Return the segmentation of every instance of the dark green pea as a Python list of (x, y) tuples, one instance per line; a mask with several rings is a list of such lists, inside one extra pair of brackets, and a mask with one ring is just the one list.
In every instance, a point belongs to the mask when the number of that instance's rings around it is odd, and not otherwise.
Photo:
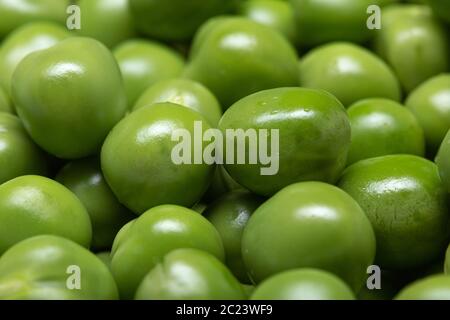
[(121, 227), (130, 220), (136, 217), (131, 212), (118, 202), (105, 180), (101, 171), (98, 158), (89, 158), (87, 159), (79, 160), (68, 163), (57, 175), (56, 180), (63, 184), (73, 192), (81, 201), (87, 210), (90, 216), (93, 230), (92, 247), (95, 250), (107, 249), (111, 248), (114, 238)]
[(207, 207), (203, 214), (215, 227), (221, 236), (224, 245), (226, 258), (225, 262), (228, 267), (241, 282), (250, 283), (242, 258), (241, 240), (243, 231), (251, 215), (263, 201), (263, 199), (246, 191), (234, 191), (223, 196), (215, 201)]

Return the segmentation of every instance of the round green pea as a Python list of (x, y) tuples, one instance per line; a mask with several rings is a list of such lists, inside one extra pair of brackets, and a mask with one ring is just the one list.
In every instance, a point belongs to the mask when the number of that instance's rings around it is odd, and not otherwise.
[(348, 110), (351, 126), (352, 140), (348, 156), (347, 164), (351, 164), (360, 160), (384, 155), (395, 154), (411, 154), (420, 156), (424, 156), (425, 150), (425, 140), (423, 131), (416, 118), (408, 109), (396, 102), (387, 99), (373, 98), (359, 101), (352, 105)]
[(118, 63), (122, 74), (128, 100), (130, 110), (143, 92), (150, 86), (158, 81), (178, 77), (182, 73), (184, 66), (184, 61), (182, 56), (175, 51), (165, 45), (147, 40), (139, 40), (135, 39), (124, 42), (115, 48), (113, 52)]
[(11, 95), (11, 85), (13, 73), (21, 61), (28, 55), (36, 51), (46, 49), (54, 45), (67, 38), (70, 34), (61, 26), (48, 22), (33, 22), (15, 30), (4, 40), (0, 49), (0, 84), (8, 95)]
[(375, 51), (389, 63), (400, 81), (403, 88), (406, 92), (410, 92), (419, 85), (428, 79), (443, 72), (447, 72), (450, 65), (449, 42), (446, 35), (446, 31), (440, 23), (436, 20), (428, 6), (412, 4), (404, 4), (385, 7), (382, 11), (383, 26), (377, 33), (375, 40)]
[(192, 45), (189, 62), (184, 73), (184, 77), (200, 82), (210, 89), (219, 100), (223, 108), (226, 109), (238, 100), (253, 93), (266, 89), (298, 85), (297, 64), (297, 55), (294, 48), (283, 35), (269, 27), (242, 17), (219, 17), (211, 20), (203, 26), (197, 34)]
[(196, 212), (183, 207), (171, 205), (164, 205), (150, 209), (139, 217), (126, 225), (119, 232), (114, 242), (111, 257), (111, 267), (122, 298), (129, 299), (133, 298), (137, 288), (147, 273), (161, 261), (166, 254), (175, 249), (182, 248), (194, 248), (208, 252), (223, 261), (224, 257), (224, 249), (218, 232), (208, 220)]
[[(238, 163), (237, 152), (224, 145), (224, 165), (227, 171), (236, 182), (253, 192), (265, 196), (270, 196), (284, 187), (295, 182), (312, 180), (332, 183), (336, 182), (345, 166), (348, 149), (350, 145), (350, 123), (345, 109), (342, 105), (333, 95), (321, 90), (301, 88), (279, 88), (262, 91), (241, 99), (227, 110), (220, 121), (219, 127), (225, 137), (227, 130), (257, 130), (258, 139), (249, 139), (245, 146), (245, 164)], [(262, 143), (266, 143), (268, 160), (260, 156), (263, 152)], [(250, 157), (258, 155), (257, 163), (250, 163)], [(239, 142), (236, 137), (229, 138), (235, 145), (235, 149)], [(262, 165), (262, 160), (270, 163)]]
[(89, 213), (92, 224), (93, 233), (92, 242), (92, 249), (99, 250), (111, 248), (114, 239), (119, 229), (135, 216), (130, 211), (120, 204), (106, 182), (100, 168), (99, 160), (96, 158), (88, 158), (71, 162), (64, 166), (55, 179), (72, 191), (81, 201)]
[(92, 234), (91, 224), (88, 213), (78, 198), (70, 191), (62, 185), (45, 177), (28, 175), (13, 179), (0, 185), (0, 254), (21, 240), (37, 235), (46, 234), (58, 235), (70, 239), (87, 248), (90, 246)]
[(95, 38), (100, 41), (108, 47), (111, 48), (128, 39), (134, 37), (136, 33), (134, 29), (133, 17), (132, 16), (128, 4), (128, 0), (79, 0), (77, 3), (80, 9), (81, 15), (81, 27), (78, 31), (78, 35)]
[(72, 1), (68, 0), (12, 0), (0, 0), (0, 10), (1, 14), (0, 25), (0, 38), (2, 38), (21, 26), (28, 23), (38, 21), (52, 21), (61, 25), (65, 24), (67, 17), (67, 9)]
[[(200, 199), (208, 187), (214, 172), (214, 165), (203, 162), (195, 165), (194, 143), (185, 136), (183, 141), (178, 142), (171, 137), (175, 130), (182, 130), (183, 134), (189, 134), (191, 139), (199, 138), (193, 127), (200, 124), (203, 131), (208, 130), (209, 126), (206, 120), (198, 113), (188, 108), (170, 103), (159, 103), (136, 110), (121, 121), (109, 134), (102, 148), (101, 157), (102, 170), (108, 183), (120, 202), (136, 213), (139, 214), (154, 206), (164, 204), (176, 204), (191, 207)], [(190, 161), (179, 163), (178, 159), (177, 146), (184, 141), (191, 143), (189, 148), (180, 154), (190, 153)], [(202, 148), (206, 148), (207, 142), (200, 142)]]
[(47, 157), (36, 145), (30, 138), (26, 132), (20, 120), (12, 114), (1, 112), (0, 115), (0, 162), (1, 166), (0, 175), (0, 184), (19, 176), (30, 174), (45, 175), (48, 173)]
[(239, 14), (259, 23), (266, 25), (273, 28), (283, 34), (294, 46), (298, 41), (295, 17), (291, 4), (286, 1), (272, 0), (250, 0), (248, 1), (243, 1), (240, 5), (238, 9)]
[(397, 300), (450, 300), (450, 275), (433, 275), (416, 281), (404, 288), (395, 298)]
[(387, 64), (373, 53), (362, 47), (349, 43), (338, 42), (324, 45), (311, 50), (308, 54), (304, 56), (300, 62), (300, 86), (326, 90), (334, 95), (347, 107), (359, 100), (376, 97), (389, 99), (399, 101), (401, 97), (401, 91), (397, 78)]
[(450, 194), (450, 133), (447, 133), (443, 140), (436, 157), (435, 162), (438, 167), (440, 176), (445, 187)]
[(334, 275), (325, 271), (314, 269), (297, 269), (279, 273), (265, 280), (256, 287), (250, 298), (252, 300), (355, 300), (354, 294), (347, 284)]
[(250, 283), (242, 257), (241, 242), (243, 231), (251, 215), (263, 201), (263, 199), (248, 192), (240, 190), (228, 193), (215, 201), (204, 210), (202, 214), (213, 224), (219, 233), (224, 245), (226, 258), (225, 262), (227, 266), (240, 281), (246, 283)]
[(169, 102), (185, 106), (198, 112), (204, 116), (212, 126), (216, 127), (222, 115), (221, 107), (216, 97), (203, 85), (194, 81), (186, 79), (170, 79), (160, 81), (152, 85), (146, 90), (142, 94), (137, 101), (133, 108), (133, 111), (148, 105), (156, 103)]
[(406, 106), (415, 116), (424, 130), (428, 152), (430, 155), (434, 155), (438, 149), (447, 132), (450, 128), (450, 73), (446, 73), (434, 77), (426, 81), (416, 88), (408, 97), (406, 101)]
[(127, 109), (126, 97), (119, 69), (113, 56), (105, 46), (94, 39), (73, 37), (65, 40), (50, 48), (32, 53), (22, 60), (14, 73), (12, 86), (13, 100), (19, 116), (22, 120), (26, 129), (35, 142), (46, 151), (60, 158), (73, 159), (89, 156), (98, 152), (107, 134), (112, 128), (124, 115)]
[(422, 267), (432, 262), (444, 253), (450, 234), (450, 217), (447, 205), (447, 193), (440, 178), (437, 166), (429, 160), (411, 155), (390, 155), (363, 160), (352, 165), (345, 170), (338, 186), (352, 196), (363, 209), (371, 222), (377, 238), (377, 249), (375, 262), (382, 268), (390, 270), (401, 270)]
[(246, 296), (242, 286), (221, 261), (209, 253), (195, 249), (177, 249), (167, 254), (144, 278), (137, 290), (135, 299), (140, 300), (244, 300)]
[(334, 273), (344, 280), (353, 290), (358, 291), (366, 280), (366, 268), (372, 264), (375, 254), (375, 237), (370, 223), (364, 212), (355, 200), (343, 191), (334, 186), (319, 182), (301, 182), (286, 187), (264, 203), (252, 214), (245, 228), (242, 239), (242, 251), (244, 262), (253, 281), (257, 283), (280, 272), (298, 268), (318, 268)]
[(48, 235), (40, 235), (22, 241), (12, 247), (0, 257), (0, 300), (110, 300), (118, 298), (118, 291), (112, 275), (105, 264), (91, 252), (72, 241), (58, 236)]

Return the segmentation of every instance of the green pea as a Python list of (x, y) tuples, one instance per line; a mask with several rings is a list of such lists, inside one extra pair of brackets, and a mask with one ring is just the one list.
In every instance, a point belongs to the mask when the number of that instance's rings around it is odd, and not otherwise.
[(259, 207), (250, 218), (244, 230), (242, 241), (242, 251), (244, 262), (253, 281), (258, 283), (277, 273), (297, 268), (316, 268), (332, 272), (344, 280), (353, 290), (358, 291), (365, 282), (367, 267), (372, 264), (375, 254), (375, 237), (370, 222), (357, 202), (343, 191), (331, 185), (319, 182), (303, 182), (291, 185), (283, 189)]
[(305, 87), (321, 89), (325, 90), (333, 94), (347, 107), (359, 100), (376, 97), (389, 99), (399, 101), (401, 97), (401, 91), (397, 78), (389, 67), (378, 57), (371, 52), (354, 44), (338, 42), (324, 45), (311, 50), (307, 55), (303, 57), (300, 63), (300, 84)]
[(52, 180), (39, 176), (29, 176), (18, 177), (0, 185), (0, 255), (9, 248), (22, 240), (36, 235), (47, 234), (59, 235), (72, 240), (89, 249), (92, 234), (91, 223), (87, 212), (83, 205), (74, 194), (62, 185)]
[(58, 236), (48, 235), (42, 235), (29, 238), (20, 242), (12, 247), (0, 257), (0, 299), (17, 300), (109, 300), (118, 298), (117, 288), (113, 278), (106, 265), (91, 252), (72, 241)]
[(250, 300), (355, 300), (354, 294), (347, 284), (333, 274), (324, 271), (313, 269), (297, 269), (279, 273), (265, 280), (260, 284), (256, 288), (251, 296)]
[[(255, 164), (247, 160), (245, 164), (239, 164), (235, 151), (233, 159), (224, 159), (226, 170), (236, 182), (253, 192), (265, 196), (270, 196), (284, 187), (295, 182), (312, 180), (335, 183), (344, 168), (350, 141), (350, 124), (346, 111), (342, 105), (333, 95), (321, 90), (298, 88), (279, 88), (262, 91), (244, 98), (237, 102), (226, 111), (220, 122), (219, 127), (226, 137), (226, 131), (230, 129), (239, 130), (257, 130), (260, 137), (261, 133), (268, 134), (245, 144), (245, 160), (252, 156), (259, 155)], [(264, 151), (260, 145), (267, 142), (267, 159), (260, 157)], [(225, 145), (224, 156), (230, 158), (233, 150)], [(262, 160), (268, 160), (268, 164), (262, 164)], [(238, 144), (237, 138), (233, 138), (236, 144)]]
[(15, 116), (11, 114), (2, 112), (0, 115), (0, 157), (1, 168), (0, 173), (0, 184), (19, 176), (30, 174), (45, 175), (48, 173), (47, 157), (35, 144), (30, 138), (26, 132), (20, 120)]
[(368, 158), (392, 154), (410, 154), (423, 156), (425, 152), (425, 140), (423, 131), (414, 115), (408, 109), (396, 102), (386, 99), (373, 98), (359, 101), (352, 105), (348, 110), (352, 132), (352, 139), (347, 162), (349, 164)]
[(162, 80), (152, 85), (146, 90), (142, 94), (137, 101), (133, 108), (133, 111), (148, 105), (156, 103), (169, 102), (185, 106), (198, 112), (204, 116), (212, 126), (216, 127), (222, 115), (221, 107), (215, 96), (205, 87), (201, 84), (187, 79), (172, 79), (168, 80)]
[(13, 1), (7, 0), (0, 0), (0, 10), (1, 14), (0, 25), (0, 38), (2, 38), (26, 23), (40, 21), (50, 21), (64, 25), (68, 16), (66, 11), (71, 1), (69, 0), (14, 0)]
[(450, 64), (450, 60), (449, 43), (447, 39), (445, 30), (433, 16), (430, 9), (423, 5), (407, 4), (386, 7), (382, 10), (383, 24), (382, 28), (378, 31), (375, 40), (375, 50), (381, 56), (391, 65), (395, 73), (398, 77), (405, 91), (410, 92), (419, 85), (431, 77), (447, 71)]
[(74, 38), (67, 39), (52, 47), (32, 53), (22, 60), (14, 74), (12, 87), (13, 99), (18, 113), (30, 135), (36, 143), (46, 151), (60, 158), (73, 159), (88, 156), (98, 152), (107, 134), (112, 128), (123, 116), (127, 109), (125, 92), (119, 70), (113, 56), (106, 47), (96, 40), (85, 38)]
[(182, 248), (194, 248), (208, 252), (223, 261), (224, 257), (224, 250), (219, 234), (211, 223), (195, 211), (174, 205), (164, 205), (150, 209), (138, 218), (125, 226), (118, 234), (113, 245), (111, 267), (122, 298), (129, 299), (133, 298), (137, 288), (147, 273), (161, 261), (166, 254), (175, 249)]
[(177, 249), (167, 254), (144, 278), (136, 292), (136, 300), (245, 300), (245, 295), (244, 290), (239, 282), (223, 264), (214, 256), (208, 253), (195, 249)]
[[(172, 133), (176, 130), (183, 130), (189, 133), (191, 137), (195, 137), (194, 127), (200, 123), (204, 131), (210, 128), (206, 120), (198, 113), (188, 108), (170, 103), (160, 103), (138, 109), (122, 120), (109, 134), (103, 146), (101, 154), (102, 169), (106, 179), (112, 190), (121, 203), (137, 214), (142, 213), (151, 207), (163, 204), (176, 204), (191, 207), (203, 196), (211, 181), (215, 166), (203, 162), (199, 164), (194, 163), (195, 152), (193, 151), (195, 142), (191, 143), (191, 156), (190, 163), (175, 164), (172, 154), (179, 142), (172, 140)], [(201, 144), (202, 148), (206, 148), (207, 142), (203, 141)]]
[(176, 77), (181, 74), (184, 67), (184, 60), (177, 52), (164, 45), (154, 42), (146, 40), (129, 40), (121, 44), (114, 49), (114, 55), (119, 65), (122, 74), (127, 96), (129, 108), (131, 109), (143, 92), (150, 86), (158, 81)]
[(294, 86), (298, 85), (297, 66), (297, 55), (290, 43), (280, 34), (271, 28), (241, 17), (223, 17), (213, 19), (204, 25), (197, 34), (192, 45), (189, 62), (185, 71), (184, 76), (201, 83), (208, 87), (219, 100), (225, 110), (232, 104), (243, 97), (261, 90), (289, 86)]
[(79, 36), (85, 36), (94, 38), (100, 41), (108, 47), (111, 48), (117, 45), (121, 42), (135, 36), (133, 18), (129, 9), (127, 0), (79, 0), (77, 4), (79, 6), (81, 14), (81, 27), (78, 31)]
[(428, 153), (432, 156), (436, 153), (447, 132), (450, 128), (450, 74), (446, 73), (432, 78), (426, 81), (414, 90), (408, 97), (406, 101), (406, 106), (415, 116), (418, 120), (424, 131), (425, 135)]
[(246, 191), (235, 191), (227, 194), (216, 200), (203, 211), (203, 215), (213, 224), (218, 231), (222, 239), (225, 248), (226, 264), (233, 273), (241, 282), (250, 283), (244, 263), (242, 259), (241, 246), (242, 233), (251, 215), (263, 201), (263, 199)]
[(243, 1), (240, 6), (238, 12), (242, 15), (254, 21), (271, 27), (283, 34), (294, 46), (298, 41), (294, 12), (292, 7), (287, 1), (271, 0), (250, 0), (248, 1)]
[(11, 95), (11, 84), (13, 73), (21, 61), (28, 55), (33, 52), (51, 47), (68, 37), (69, 37), (69, 33), (61, 26), (47, 22), (35, 22), (26, 25), (15, 30), (4, 40), (0, 49), (0, 84), (8, 95)]
[(359, 161), (345, 170), (338, 186), (352, 196), (363, 209), (371, 222), (376, 234), (377, 242), (376, 262), (381, 268), (395, 270), (404, 270), (426, 266), (444, 253), (450, 234), (450, 222), (447, 204), (447, 193), (440, 179), (437, 166), (430, 161), (413, 155), (390, 155)]
[(450, 275), (433, 275), (416, 281), (409, 285), (400, 292), (395, 298), (397, 300), (450, 300)]
[(93, 231), (92, 248), (98, 250), (111, 248), (114, 239), (117, 233), (124, 224), (136, 216), (118, 202), (105, 180), (101, 171), (98, 158), (89, 158), (71, 162), (64, 166), (55, 179), (72, 191), (81, 201), (89, 213), (92, 224)]

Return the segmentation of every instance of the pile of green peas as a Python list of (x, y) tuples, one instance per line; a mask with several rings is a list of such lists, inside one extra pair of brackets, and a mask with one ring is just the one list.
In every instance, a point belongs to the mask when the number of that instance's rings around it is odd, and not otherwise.
[[(0, 299), (263, 300), (450, 299), (450, 0), (339, 0), (0, 0)], [(261, 174), (266, 164), (251, 161), (253, 151), (248, 143), (231, 151), (248, 162), (173, 162), (176, 131), (196, 136), (198, 124), (207, 132), (249, 131), (264, 132), (258, 138), (278, 138), (268, 151), (278, 161), (275, 174)], [(203, 136), (199, 138), (202, 150), (214, 145), (215, 155), (225, 146)], [(195, 151), (194, 143), (183, 151)]]

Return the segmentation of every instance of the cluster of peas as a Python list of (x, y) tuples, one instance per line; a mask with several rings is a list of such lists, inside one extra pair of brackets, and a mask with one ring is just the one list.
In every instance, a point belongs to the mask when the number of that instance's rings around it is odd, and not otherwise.
[[(0, 299), (440, 299), (450, 299), (450, 208), (448, 203), (450, 188), (450, 125), (450, 1), (442, 0), (319, 0), (0, 0)], [(176, 143), (171, 134), (179, 128), (194, 134), (194, 122), (206, 129), (279, 129), (278, 172), (273, 175), (261, 175), (261, 164), (176, 164), (170, 159)], [(369, 28), (367, 21), (372, 13), (374, 19), (381, 18), (381, 28)], [(381, 272), (373, 275), (375, 286), (368, 286), (368, 269)]]

